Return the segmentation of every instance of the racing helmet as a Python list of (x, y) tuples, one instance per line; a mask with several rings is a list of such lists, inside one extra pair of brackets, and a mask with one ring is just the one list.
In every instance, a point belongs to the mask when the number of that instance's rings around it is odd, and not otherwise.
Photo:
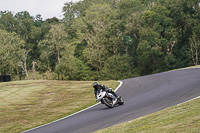
[(93, 85), (93, 87), (95, 87), (99, 85), (99, 83), (98, 82), (94, 82)]

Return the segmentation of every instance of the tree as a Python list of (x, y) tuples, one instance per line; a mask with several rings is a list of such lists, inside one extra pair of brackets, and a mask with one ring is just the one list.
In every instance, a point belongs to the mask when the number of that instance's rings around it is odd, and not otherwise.
[(21, 67), (25, 74), (27, 79), (29, 80), (29, 76), (28, 72), (27, 63), (28, 53), (31, 51), (26, 49), (26, 48), (22, 48), (24, 49), (21, 49), (20, 57), (19, 66)]
[(0, 14), (0, 28), (5, 30), (9, 32), (14, 32), (16, 29), (15, 25), (16, 27), (16, 21), (12, 12), (8, 11), (3, 11), (5, 12), (1, 11)]
[[(46, 35), (44, 40), (40, 41), (40, 43), (39, 44), (42, 51), (41, 56), (42, 60), (47, 61), (47, 68), (51, 71), (56, 65), (57, 64), (59, 65), (61, 62), (61, 53), (64, 49), (64, 48), (68, 47), (69, 44), (67, 42), (67, 33), (65, 32), (65, 28), (63, 24), (62, 23), (60, 24), (52, 25), (50, 30), (48, 34)], [(57, 58), (54, 58), (55, 57)]]
[(56, 24), (60, 22), (58, 18), (54, 17), (52, 18), (46, 19), (46, 22), (50, 24)]
[[(15, 16), (15, 18), (17, 22), (16, 27), (16, 33), (20, 35), (22, 39), (23, 39), (27, 42), (29, 42), (29, 33), (31, 30), (31, 29), (34, 25), (34, 19), (31, 15), (30, 17), (30, 14), (26, 11), (22, 12), (18, 12)], [(28, 45), (25, 47), (29, 47)]]
[[(0, 65), (1, 63), (0, 68), (2, 74), (9, 74), (13, 75), (15, 74), (14, 71), (15, 69), (18, 73), (19, 72), (18, 70), (19, 62), (21, 61), (23, 52), (22, 48), (25, 44), (25, 42), (21, 39), (20, 38), (16, 33), (10, 33), (6, 31), (2, 30), (0, 30)], [(26, 72), (25, 70), (24, 72)]]
[(40, 42), (40, 46), (47, 51), (48, 51), (48, 56), (52, 55), (56, 55), (57, 59), (57, 62), (59, 65), (60, 61), (60, 56), (61, 56), (60, 54), (63, 48), (66, 47), (67, 43), (66, 44), (67, 34), (65, 31), (65, 28), (63, 24), (58, 24), (56, 25), (52, 25), (50, 30), (48, 34), (46, 35), (45, 39)]
[(200, 37), (199, 37), (194, 33), (190, 39), (190, 56), (192, 59), (192, 61), (194, 65), (198, 65), (199, 63), (200, 49)]
[(59, 73), (60, 78), (63, 80), (92, 80), (92, 78), (90, 76), (90, 70), (88, 66), (87, 66), (80, 60), (75, 57), (74, 56), (72, 48), (69, 47), (65, 49), (62, 53), (61, 63), (57, 65), (56, 66), (56, 73)]
[[(115, 20), (115, 16), (116, 10), (111, 7), (110, 5), (105, 3), (106, 4), (93, 4), (87, 11), (86, 9), (86, 13), (84, 17), (81, 16), (75, 20), (75, 21), (72, 25), (73, 29), (75, 29), (77, 33), (78, 37), (80, 41), (79, 44), (81, 44), (81, 42), (86, 42), (86, 46), (84, 50), (83, 51), (84, 60), (87, 64), (89, 66), (100, 76), (99, 73), (102, 69), (104, 65), (104, 61), (106, 60), (107, 56), (110, 56), (110, 51), (113, 52), (113, 50), (118, 51), (117, 48), (118, 46), (113, 44), (117, 44), (118, 40), (117, 38), (118, 36), (113, 32), (117, 32), (117, 29), (114, 29), (115, 23), (113, 20)], [(110, 32), (114, 33), (112, 36)]]
[(43, 23), (43, 22), (42, 18), (40, 14), (36, 15), (36, 17), (34, 19), (34, 23), (36, 27), (41, 27)]
[(120, 2), (119, 6), (120, 12), (119, 14), (122, 19), (126, 19), (128, 17), (133, 13), (142, 11), (144, 10), (144, 6), (141, 4), (139, 0), (124, 0)]
[(138, 76), (138, 75), (135, 68), (133, 60), (131, 57), (127, 57), (127, 55), (114, 55), (110, 57), (106, 60), (104, 67), (102, 71), (103, 75), (100, 79), (102, 80), (109, 79), (107, 80), (112, 79), (119, 80), (128, 78)]
[(41, 15), (34, 17), (30, 15), (27, 11), (19, 12), (15, 14), (9, 11), (0, 12), (0, 31), (1, 37), (0, 52), (1, 56), (0, 63), (0, 71), (5, 74), (8, 73), (16, 76), (23, 73), (28, 80), (31, 70), (34, 74), (37, 72), (42, 75), (48, 73), (52, 75), (51, 79), (78, 80), (119, 79), (133, 77), (137, 75), (145, 75), (182, 67), (199, 64), (200, 52), (199, 44), (200, 30), (200, 0), (107, 0), (85, 0), (74, 3), (72, 2), (66, 2), (63, 8), (64, 19), (60, 20), (54, 17), (43, 21)]

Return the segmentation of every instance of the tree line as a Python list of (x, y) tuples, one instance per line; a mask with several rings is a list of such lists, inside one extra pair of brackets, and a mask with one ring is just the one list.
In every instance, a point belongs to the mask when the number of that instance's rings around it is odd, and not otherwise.
[(0, 71), (2, 75), (10, 74), (14, 80), (25, 79), (47, 79), (70, 80), (103, 80), (114, 79), (118, 80), (156, 73), (189, 66), (194, 65), (199, 65), (200, 49), (200, 0), (108, 0), (84, 0), (76, 3), (68, 2), (63, 5), (63, 12), (64, 18), (60, 20), (54, 17), (49, 19), (43, 20), (41, 15), (31, 16), (27, 11), (19, 12), (15, 14), (9, 11), (0, 11)]

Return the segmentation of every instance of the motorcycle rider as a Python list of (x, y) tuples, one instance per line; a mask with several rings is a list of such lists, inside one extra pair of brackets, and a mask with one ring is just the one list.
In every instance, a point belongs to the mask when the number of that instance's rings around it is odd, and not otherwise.
[(109, 90), (107, 86), (101, 85), (97, 82), (94, 82), (93, 85), (95, 97), (97, 98), (97, 91), (102, 89), (102, 90), (113, 94), (115, 97), (113, 97), (113, 104), (115, 104), (117, 100), (117, 98), (121, 98), (110, 88)]

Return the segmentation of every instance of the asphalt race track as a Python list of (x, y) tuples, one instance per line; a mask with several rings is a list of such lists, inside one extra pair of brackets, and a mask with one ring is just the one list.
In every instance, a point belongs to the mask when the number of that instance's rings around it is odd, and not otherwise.
[(87, 110), (77, 114), (50, 124), (34, 129), (25, 132), (30, 133), (86, 133), (96, 131), (108, 127), (146, 115), (163, 109), (171, 106), (176, 105), (196, 97), (200, 96), (200, 68), (195, 68), (191, 69), (186, 69), (167, 72), (151, 75), (145, 76), (129, 79), (122, 80), (123, 84), (116, 93), (121, 95), (124, 100), (125, 104), (111, 109), (108, 108), (104, 105), (100, 104)]

